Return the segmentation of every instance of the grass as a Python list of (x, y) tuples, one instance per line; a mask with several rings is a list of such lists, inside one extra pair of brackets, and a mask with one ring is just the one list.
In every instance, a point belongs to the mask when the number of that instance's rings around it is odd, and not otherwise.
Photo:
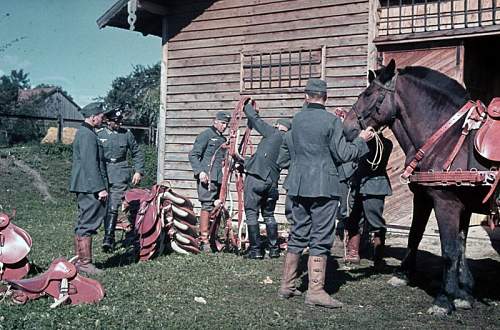
[[(148, 262), (134, 263), (120, 252), (110, 256), (99, 252), (102, 231), (94, 240), (96, 262), (106, 270), (99, 278), (106, 290), (106, 298), (97, 305), (63, 306), (53, 310), (49, 309), (50, 302), (46, 297), (19, 307), (4, 301), (0, 306), (0, 329), (45, 328), (69, 329), (78, 328), (116, 329), (121, 328), (213, 328), (229, 329), (272, 328), (300, 329), (317, 328), (496, 328), (500, 327), (499, 292), (497, 281), (500, 274), (498, 263), (490, 260), (488, 270), (474, 272), (478, 284), (477, 295), (479, 299), (473, 311), (460, 311), (444, 318), (437, 318), (425, 314), (437, 289), (433, 283), (440, 278), (439, 269), (420, 274), (420, 280), (415, 287), (390, 288), (386, 283), (391, 274), (373, 274), (366, 260), (358, 270), (346, 271), (336, 269), (337, 258), (333, 258), (327, 284), (328, 290), (347, 305), (340, 311), (306, 307), (301, 296), (287, 301), (278, 300), (277, 294), (283, 258), (271, 260), (249, 261), (231, 254), (218, 254), (194, 256), (164, 255)], [(34, 146), (0, 149), (0, 208), (8, 212), (16, 207), (17, 215), (13, 222), (30, 232), (34, 243), (29, 259), (44, 270), (53, 259), (60, 256), (72, 257), (73, 224), (76, 218), (76, 204), (74, 196), (67, 192), (69, 178), (71, 149), (61, 146)], [(33, 186), (31, 178), (15, 166), (6, 167), (11, 156), (23, 161), (42, 175), (56, 203), (46, 202)], [(154, 151), (148, 150), (147, 155), (150, 181), (155, 168)], [(435, 265), (439, 262), (437, 256), (429, 255), (427, 259)], [(206, 299), (206, 304), (195, 302), (195, 296)], [(268, 276), (273, 283), (263, 282)]]

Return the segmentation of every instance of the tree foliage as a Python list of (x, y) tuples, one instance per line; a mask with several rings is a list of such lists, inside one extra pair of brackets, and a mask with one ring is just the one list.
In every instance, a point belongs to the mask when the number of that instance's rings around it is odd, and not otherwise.
[(104, 98), (106, 106), (112, 108), (120, 108), (128, 110), (130, 113), (126, 121), (130, 124), (150, 126), (156, 124), (160, 103), (160, 63), (150, 66), (146, 66), (138, 65), (133, 67), (133, 71), (128, 76), (118, 77), (113, 80), (111, 89)]

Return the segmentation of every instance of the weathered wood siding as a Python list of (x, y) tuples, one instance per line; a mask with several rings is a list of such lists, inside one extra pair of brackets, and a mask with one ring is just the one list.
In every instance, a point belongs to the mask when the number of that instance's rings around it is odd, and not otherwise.
[[(197, 135), (210, 125), (216, 112), (220, 110), (231, 111), (240, 97), (241, 52), (265, 52), (326, 46), (324, 70), (329, 89), (328, 105), (332, 111), (335, 106), (350, 107), (366, 85), (368, 22), (369, 1), (323, 0), (222, 0), (214, 3), (200, 15), (169, 39), (167, 52), (168, 60), (167, 77), (165, 155), (163, 178), (170, 181), (175, 188), (193, 199), (194, 204), (198, 207), (196, 185), (187, 156)], [(256, 93), (252, 95), (257, 101), (263, 117), (270, 122), (281, 117), (291, 118), (303, 105), (303, 92), (276, 89), (271, 93)], [(169, 24), (169, 29), (177, 23), (175, 17), (196, 10), (198, 1), (185, 1), (173, 11)], [(282, 220), (284, 196), (280, 196), (277, 212)], [(260, 137), (253, 135), (252, 142), (257, 145)]]

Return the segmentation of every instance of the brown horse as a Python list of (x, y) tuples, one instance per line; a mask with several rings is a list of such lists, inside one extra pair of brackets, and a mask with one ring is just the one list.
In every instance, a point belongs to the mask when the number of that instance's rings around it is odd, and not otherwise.
[[(416, 151), (425, 143), (427, 139), (455, 114), (469, 99), (468, 93), (458, 82), (436, 71), (423, 67), (408, 67), (396, 70), (396, 63), (392, 60), (387, 66), (376, 73), (369, 71), (369, 85), (360, 96), (345, 120), (346, 131), (354, 132), (365, 126), (371, 126), (377, 130), (386, 126), (391, 129), (406, 155), (406, 166), (414, 158)], [(406, 280), (415, 272), (417, 250), (432, 210), (434, 210), (438, 224), (441, 242), (442, 258), (444, 262), (442, 287), (428, 312), (432, 314), (448, 314), (456, 308), (471, 308), (473, 303), (472, 292), (474, 281), (466, 261), (465, 252), (466, 241), (470, 219), (472, 212), (487, 214), (489, 205), (482, 204), (482, 200), (490, 187), (440, 186), (426, 186), (410, 183), (409, 187), (413, 194), (413, 218), (408, 240), (408, 250), (396, 275)], [(459, 139), (464, 121), (463, 117), (446, 132), (419, 164), (416, 171), (442, 170), (444, 164)], [(471, 168), (471, 157), (476, 168), (486, 169), (489, 165), (473, 156), (473, 144), (466, 140), (451, 166), (451, 170)]]

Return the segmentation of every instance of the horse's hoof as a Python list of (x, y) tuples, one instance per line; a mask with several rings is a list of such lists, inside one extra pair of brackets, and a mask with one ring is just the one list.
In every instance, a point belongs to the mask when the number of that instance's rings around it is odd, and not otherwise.
[(406, 279), (401, 278), (397, 276), (392, 276), (388, 281), (387, 283), (394, 287), (398, 287), (405, 286), (409, 283), (408, 282)]
[(432, 305), (427, 311), (427, 314), (440, 317), (445, 316), (451, 313), (451, 312), (452, 311), (447, 308), (436, 305)]
[(454, 299), (453, 303), (455, 307), (455, 308), (460, 309), (468, 310), (472, 309), (472, 303), (469, 301), (465, 299), (460, 299), (456, 298), (458, 299)]

